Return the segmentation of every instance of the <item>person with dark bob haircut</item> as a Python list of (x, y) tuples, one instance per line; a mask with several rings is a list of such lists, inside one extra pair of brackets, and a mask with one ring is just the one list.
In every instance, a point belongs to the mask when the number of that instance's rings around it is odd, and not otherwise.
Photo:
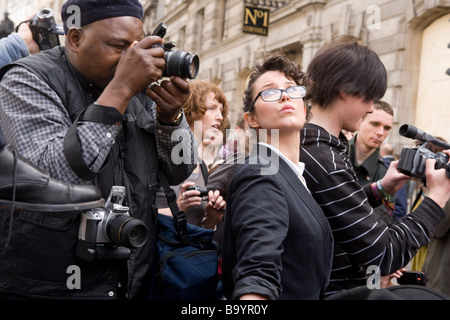
[(245, 92), (244, 105), (244, 117), (251, 130), (255, 130), (259, 141), (246, 163), (237, 170), (228, 188), (223, 239), (223, 283), (225, 298), (230, 299), (287, 299), (291, 300), (306, 299), (322, 299), (327, 286), (331, 269), (333, 242), (331, 231), (323, 212), (311, 196), (303, 179), (303, 164), (299, 162), (300, 129), (304, 126), (307, 111), (303, 99), (306, 94), (306, 78), (299, 65), (292, 63), (284, 54), (274, 53), (261, 64), (256, 65)]
[(368, 281), (366, 269), (371, 266), (370, 270), (380, 270), (382, 276), (388, 275), (399, 276), (401, 272), (396, 272), (406, 265), (421, 246), (429, 242), (436, 226), (445, 216), (443, 208), (450, 196), (450, 179), (446, 178), (445, 170), (434, 170), (434, 160), (426, 160), (426, 179), (429, 189), (428, 197), (423, 201), (418, 209), (391, 226), (387, 226), (379, 216), (375, 214), (373, 208), (389, 201), (389, 195), (398, 191), (409, 178), (397, 171), (398, 161), (393, 161), (382, 179), (363, 187), (359, 184), (348, 154), (349, 144), (341, 129), (353, 132), (357, 131), (365, 115), (374, 111), (374, 101), (382, 99), (387, 87), (387, 77), (385, 68), (377, 55), (367, 46), (350, 37), (341, 37), (331, 41), (317, 52), (308, 67), (307, 74), (312, 84), (307, 97), (311, 106), (311, 118), (301, 131), (301, 161), (305, 163), (305, 178), (312, 195), (327, 216), (335, 241), (335, 248), (332, 272), (327, 294), (359, 286), (366, 286)]
[(368, 103), (382, 98), (387, 88), (387, 75), (386, 70), (376, 53), (371, 50), (366, 46), (361, 44), (352, 37), (348, 36), (341, 36), (323, 46), (316, 54), (314, 59), (309, 63), (308, 70), (314, 70), (313, 74), (308, 74), (311, 85), (309, 89), (307, 98), (312, 104), (319, 105), (324, 109), (331, 105), (341, 92), (347, 93), (363, 99), (363, 102)]

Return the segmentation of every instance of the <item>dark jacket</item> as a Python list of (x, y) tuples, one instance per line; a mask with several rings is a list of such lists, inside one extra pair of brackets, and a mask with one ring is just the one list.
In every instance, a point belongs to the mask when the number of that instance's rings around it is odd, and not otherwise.
[(447, 202), (446, 206), (443, 208), (446, 213), (446, 218), (438, 225), (428, 246), (427, 254), (422, 269), (426, 274), (427, 280), (427, 287), (437, 290), (445, 294), (450, 296), (450, 277), (447, 275), (450, 268), (450, 202)]
[[(361, 186), (375, 182), (382, 179), (385, 175), (391, 162), (387, 163), (380, 155), (380, 146), (362, 163), (358, 165), (356, 158), (356, 142), (358, 137), (357, 133), (350, 142), (350, 158), (354, 168), (358, 181)], [(401, 188), (401, 191), (391, 195), (391, 201), (395, 208), (394, 212), (389, 213), (387, 208), (383, 205), (374, 208), (374, 211), (389, 225), (395, 224), (396, 220), (406, 215), (406, 185)]]
[[(112, 124), (122, 120), (122, 129), (115, 141), (101, 172), (97, 174), (90, 171), (83, 163), (77, 167), (71, 166), (80, 177), (90, 180), (101, 190), (103, 197), (107, 198), (113, 185), (125, 186), (127, 195), (124, 204), (129, 207), (130, 216), (143, 220), (150, 232), (150, 237), (143, 247), (132, 250), (130, 260), (119, 259), (104, 261), (86, 262), (75, 256), (75, 247), (77, 243), (80, 220), (80, 213), (54, 214), (36, 214), (23, 212), (17, 215), (14, 221), (15, 230), (8, 249), (0, 260), (0, 291), (15, 293), (35, 297), (91, 298), (110, 299), (117, 298), (120, 286), (130, 299), (139, 296), (145, 289), (147, 275), (152, 265), (155, 248), (155, 197), (158, 186), (157, 178), (158, 158), (155, 136), (156, 122), (151, 113), (147, 112), (149, 105), (154, 103), (143, 93), (131, 98), (125, 117), (111, 108), (99, 107), (92, 104), (101, 92), (95, 92), (77, 72), (68, 63), (63, 48), (59, 47), (21, 60), (13, 64), (24, 67), (35, 74), (52, 88), (61, 99), (73, 122), (72, 128), (76, 128), (78, 121), (85, 120)], [(82, 151), (78, 144), (76, 131), (70, 136), (70, 128), (65, 139), (65, 154), (69, 161), (80, 159)], [(67, 288), (66, 281), (70, 275), (65, 273), (69, 265), (78, 265), (82, 273), (82, 288), (74, 291)], [(168, 175), (168, 180), (176, 185), (187, 177), (175, 177)], [(0, 223), (0, 235), (8, 224)]]
[(264, 170), (271, 165), (267, 163), (272, 155), (278, 157), (271, 150), (259, 145), (259, 156), (254, 155), (248, 159), (248, 163), (238, 169), (228, 189), (223, 240), (223, 283), (225, 296), (229, 299), (235, 299), (246, 293), (257, 293), (273, 299), (320, 299), (328, 283), (331, 266), (333, 247), (333, 241), (330, 228), (323, 213), (299, 179), (286, 162), (279, 157), (277, 172), (273, 174), (265, 174)]
[(355, 146), (357, 135), (350, 141), (350, 158), (354, 167), (359, 183), (363, 185), (374, 182), (378, 180), (383, 178), (387, 171), (387, 167), (379, 154), (380, 148), (376, 150), (361, 164), (357, 165), (356, 156)]

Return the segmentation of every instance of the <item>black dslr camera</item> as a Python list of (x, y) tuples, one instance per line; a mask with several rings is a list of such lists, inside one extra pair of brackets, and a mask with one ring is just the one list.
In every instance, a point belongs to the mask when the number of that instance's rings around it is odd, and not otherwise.
[[(31, 20), (22, 22), (30, 22), (29, 26), (33, 36), (33, 40), (37, 43), (41, 51), (47, 50), (60, 45), (59, 35), (64, 35), (64, 30), (62, 24), (57, 24), (55, 21), (53, 10), (48, 8), (44, 8), (37, 13)], [(19, 24), (16, 29), (16, 33), (20, 25)]]
[[(165, 52), (165, 57), (166, 65), (165, 69), (163, 73), (163, 77), (178, 76), (184, 78), (194, 79), (197, 77), (199, 70), (199, 58), (197, 55), (182, 51), (171, 51), (175, 46), (175, 42), (168, 42), (161, 46)], [(161, 22), (153, 32), (152, 35), (155, 35), (164, 38), (167, 30), (167, 26), (165, 23)]]
[(186, 188), (186, 191), (195, 190), (200, 192), (199, 198), (200, 197), (208, 197), (208, 190), (205, 188), (200, 187), (196, 186), (190, 186)]
[(121, 186), (113, 186), (104, 207), (92, 209), (82, 213), (78, 237), (79, 238), (76, 249), (76, 255), (80, 258), (88, 261), (108, 259), (128, 259), (131, 253), (129, 248), (139, 248), (145, 244), (149, 236), (149, 232), (144, 222), (138, 219), (130, 217), (127, 206), (122, 206), (125, 195), (125, 188)]
[(400, 159), (398, 166), (398, 170), (403, 173), (414, 178), (417, 178), (421, 180), (425, 183), (425, 165), (426, 159), (436, 159), (435, 169), (445, 168), (447, 176), (450, 178), (450, 167), (447, 165), (449, 158), (446, 154), (440, 152), (436, 154), (426, 148), (428, 143), (432, 143), (446, 149), (450, 149), (450, 144), (448, 144), (443, 141), (439, 140), (434, 137), (411, 125), (405, 124), (400, 127), (399, 134), (408, 138), (419, 140), (422, 144), (414, 148), (403, 148), (401, 152)]

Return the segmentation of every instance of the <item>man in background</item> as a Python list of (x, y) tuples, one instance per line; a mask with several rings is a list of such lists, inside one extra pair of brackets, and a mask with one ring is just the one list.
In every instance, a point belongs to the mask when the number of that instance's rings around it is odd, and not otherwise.
[[(350, 158), (357, 175), (358, 182), (363, 185), (375, 182), (383, 178), (386, 173), (389, 166), (383, 159), (380, 154), (380, 147), (387, 137), (393, 125), (394, 117), (393, 109), (390, 104), (384, 101), (379, 101), (374, 103), (374, 112), (366, 114), (356, 134), (350, 142)], [(392, 225), (395, 219), (394, 212), (397, 211), (397, 207), (395, 207), (396, 195), (392, 195), (391, 198), (392, 209), (381, 205), (373, 210), (378, 213), (388, 225)]]

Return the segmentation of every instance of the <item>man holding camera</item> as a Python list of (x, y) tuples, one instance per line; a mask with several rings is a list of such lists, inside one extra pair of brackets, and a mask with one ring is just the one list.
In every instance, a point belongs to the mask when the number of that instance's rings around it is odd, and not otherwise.
[[(195, 141), (181, 109), (190, 92), (189, 83), (176, 75), (158, 85), (149, 86), (162, 77), (165, 61), (161, 38), (152, 36), (144, 37), (142, 22), (144, 9), (138, 0), (105, 1), (69, 0), (61, 7), (66, 37), (65, 48), (58, 47), (18, 61), (1, 70), (0, 95), (1, 102), (0, 121), (8, 139), (22, 155), (49, 172), (53, 178), (77, 184), (94, 184), (106, 199), (114, 185), (124, 186), (126, 191), (125, 204), (133, 217), (142, 220), (150, 231), (150, 237), (144, 246), (132, 250), (131, 258), (88, 262), (74, 256), (80, 216), (67, 214), (63, 217), (51, 217), (53, 224), (50, 229), (44, 221), (47, 217), (23, 215), (15, 219), (33, 223), (37, 230), (34, 234), (38, 239), (23, 235), (22, 243), (33, 242), (32, 250), (41, 252), (39, 259), (22, 247), (20, 259), (33, 270), (14, 270), (5, 266), (0, 279), (0, 291), (33, 297), (97, 298), (112, 299), (124, 297), (135, 298), (145, 294), (146, 277), (152, 266), (154, 247), (155, 197), (157, 189), (157, 170), (160, 165), (170, 184), (176, 185), (185, 180), (195, 167)], [(68, 289), (66, 267), (76, 265), (82, 270), (81, 288)], [(180, 145), (183, 154), (173, 155), (192, 160), (176, 165), (172, 159), (172, 150)], [(58, 244), (53, 251), (47, 249), (48, 241), (44, 235), (53, 236), (52, 243)], [(171, 141), (172, 134), (176, 129), (178, 141)], [(80, 17), (73, 17), (74, 8), (79, 9)], [(11, 266), (15, 265), (14, 257), (9, 257)], [(55, 259), (59, 267), (55, 269)], [(47, 285), (41, 286), (43, 280)]]

